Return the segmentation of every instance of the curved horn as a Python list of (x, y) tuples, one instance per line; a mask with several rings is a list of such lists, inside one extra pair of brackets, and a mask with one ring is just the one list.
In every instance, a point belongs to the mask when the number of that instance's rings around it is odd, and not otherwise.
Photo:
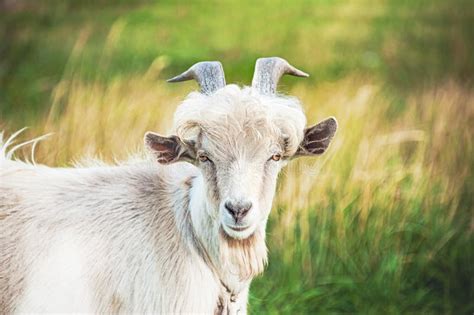
[(166, 81), (172, 83), (185, 81), (195, 79), (198, 83), (203, 94), (209, 95), (226, 85), (224, 71), (221, 63), (217, 61), (203, 61), (195, 64), (186, 71), (179, 75), (172, 78)]
[(256, 89), (261, 93), (267, 95), (272, 95), (276, 93), (276, 90), (279, 79), (285, 74), (288, 74), (299, 77), (308, 77), (308, 74), (290, 65), (285, 59), (278, 57), (270, 57), (268, 58), (259, 58), (256, 62), (254, 74), (252, 82), (252, 87)]

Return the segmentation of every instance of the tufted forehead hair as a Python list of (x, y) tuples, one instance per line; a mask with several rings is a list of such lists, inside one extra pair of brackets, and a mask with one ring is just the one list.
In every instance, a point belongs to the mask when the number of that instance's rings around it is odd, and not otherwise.
[(250, 87), (240, 87), (236, 85), (227, 85), (210, 95), (194, 92), (190, 93), (177, 109), (174, 118), (174, 130), (181, 139), (196, 140), (202, 132), (210, 141), (219, 146), (224, 146), (223, 150), (230, 150), (235, 149), (235, 144), (239, 141), (253, 141), (262, 142), (266, 139), (272, 140), (279, 139), (285, 142), (285, 151), (290, 155), (296, 151), (304, 135), (304, 128), (306, 124), (306, 118), (299, 101), (295, 97), (262, 95)]

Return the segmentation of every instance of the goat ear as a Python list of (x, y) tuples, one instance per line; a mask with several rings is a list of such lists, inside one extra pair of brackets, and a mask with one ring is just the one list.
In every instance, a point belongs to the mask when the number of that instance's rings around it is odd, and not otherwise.
[(336, 120), (333, 116), (313, 126), (306, 128), (304, 132), (304, 138), (295, 154), (295, 157), (300, 156), (306, 156), (319, 155), (324, 153), (329, 146), (332, 139), (336, 132), (338, 125)]
[(145, 144), (148, 148), (155, 156), (158, 162), (162, 164), (169, 164), (174, 162), (186, 160), (188, 161), (192, 161), (195, 159), (195, 155), (194, 148), (191, 142), (186, 142), (182, 141), (179, 137), (175, 136), (165, 137), (160, 135), (153, 132), (147, 132), (144, 138)]

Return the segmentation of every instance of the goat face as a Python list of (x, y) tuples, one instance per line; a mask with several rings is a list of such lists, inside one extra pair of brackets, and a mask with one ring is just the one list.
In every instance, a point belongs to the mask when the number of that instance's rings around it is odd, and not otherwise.
[(220, 135), (209, 134), (202, 132), (196, 150), (197, 165), (203, 173), (208, 194), (208, 198), (213, 204), (221, 223), (221, 227), (227, 235), (240, 239), (249, 237), (258, 227), (266, 222), (270, 209), (278, 173), (285, 162), (284, 138), (280, 137), (279, 133), (261, 135), (270, 128), (260, 125), (261, 131), (251, 124), (256, 121), (249, 116), (247, 121), (239, 126), (235, 125), (231, 128), (227, 128), (227, 133)]
[(207, 206), (204, 210), (212, 218), (219, 218), (219, 225), (228, 236), (237, 239), (246, 239), (259, 228), (264, 229), (269, 215), (279, 171), (288, 161), (297, 156), (320, 154), (325, 151), (336, 130), (337, 125), (334, 119), (330, 118), (312, 127), (305, 129), (306, 119), (297, 100), (292, 98), (262, 95), (249, 88), (240, 88), (234, 85), (229, 85), (210, 95), (192, 93), (178, 108), (175, 114), (175, 128), (178, 136), (165, 137), (150, 132), (146, 134), (145, 141), (160, 163), (166, 164), (178, 161), (186, 161), (192, 163), (201, 170)]

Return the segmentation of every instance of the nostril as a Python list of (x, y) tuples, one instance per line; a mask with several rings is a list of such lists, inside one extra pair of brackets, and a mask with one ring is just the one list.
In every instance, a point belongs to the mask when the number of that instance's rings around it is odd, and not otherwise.
[(243, 202), (240, 206), (239, 216), (242, 217), (246, 216), (247, 214), (250, 210), (252, 206), (252, 203), (248, 202), (244, 203)]
[(236, 212), (231, 202), (227, 201), (224, 205), (228, 212), (233, 216), (237, 215), (236, 214)]
[(242, 217), (247, 216), (245, 215), (249, 212), (250, 208), (245, 208), (240, 212), (240, 216)]

